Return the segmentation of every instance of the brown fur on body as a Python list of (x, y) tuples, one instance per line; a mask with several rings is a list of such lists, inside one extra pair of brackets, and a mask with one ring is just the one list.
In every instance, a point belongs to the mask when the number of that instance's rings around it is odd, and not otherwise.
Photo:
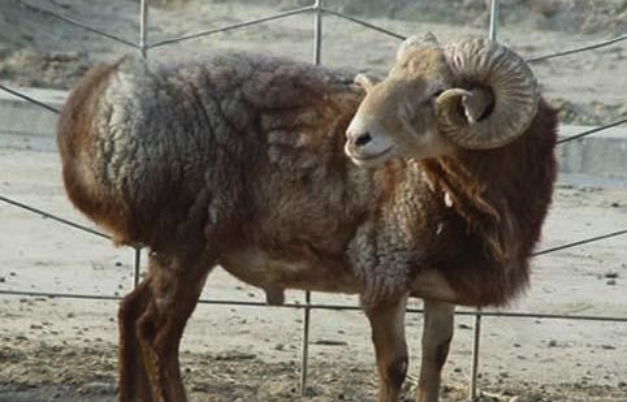
[(550, 200), (554, 175), (555, 114), (544, 102), (529, 130), (509, 146), (489, 151), (463, 151), (459, 158), (428, 159), (418, 162), (392, 162), (376, 172), (356, 167), (343, 155), (344, 130), (364, 94), (335, 73), (286, 61), (233, 55), (189, 64), (150, 68), (135, 60), (123, 60), (118, 65), (96, 68), (75, 88), (59, 120), (59, 142), (64, 169), (64, 178), (69, 197), (80, 210), (113, 233), (118, 243), (144, 243), (157, 253), (177, 253), (183, 248), (208, 254), (236, 276), (255, 285), (367, 294), (368, 303), (410, 290), (412, 278), (426, 267), (442, 272), (459, 298), (453, 302), (471, 305), (501, 305), (520, 292), (528, 282), (528, 258), (538, 237)]
[[(467, 303), (479, 306), (507, 304), (511, 299), (525, 290), (529, 280), (529, 259), (535, 245), (540, 238), (542, 225), (550, 204), (557, 168), (554, 152), (556, 141), (557, 114), (542, 100), (538, 112), (531, 125), (521, 137), (505, 147), (487, 151), (464, 151), (454, 161), (449, 158), (429, 159), (421, 163), (428, 181), (441, 196), (449, 198), (452, 212), (441, 230), (446, 241), (436, 248), (444, 251), (428, 264), (443, 274), (458, 294), (468, 297)], [(457, 228), (457, 236), (445, 236), (446, 224)]]

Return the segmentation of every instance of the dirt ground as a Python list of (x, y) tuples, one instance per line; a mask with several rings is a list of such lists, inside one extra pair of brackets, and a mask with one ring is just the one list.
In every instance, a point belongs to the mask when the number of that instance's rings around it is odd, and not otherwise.
[[(115, 400), (116, 302), (0, 295), (0, 402), (110, 402)], [(542, 402), (627, 402), (627, 323), (535, 319), (485, 318), (482, 339), (480, 390), (488, 392), (481, 401)], [(193, 401), (264, 402), (301, 400), (298, 387), (302, 336), (302, 312), (291, 309), (200, 305), (184, 337), (182, 361), (186, 384)], [(133, 41), (137, 40), (137, 3), (132, 1), (70, 0), (0, 0), (0, 80), (9, 84), (67, 88), (92, 62), (114, 58), (130, 49), (35, 12), (28, 4), (59, 11)], [(0, 290), (68, 292), (121, 296), (132, 288), (133, 251), (114, 248), (106, 241), (0, 202)], [(627, 250), (624, 236), (536, 258), (531, 291), (509, 309), (513, 311), (626, 317), (627, 298)], [(360, 312), (313, 311), (309, 387), (305, 401), (375, 401), (376, 378), (367, 322)], [(525, 55), (537, 55), (619, 34), (626, 28), (627, 1), (510, 1), (503, 2), (507, 17), (499, 37)], [(548, 98), (560, 108), (563, 122), (597, 124), (626, 116), (627, 54), (623, 45), (533, 65)], [(59, 164), (52, 139), (3, 134), (0, 127), (0, 194), (89, 225), (68, 203), (61, 188)], [(623, 229), (627, 226), (627, 189), (606, 181), (603, 186), (562, 176), (540, 249)], [(442, 39), (451, 40), (469, 35), (485, 35), (486, 10), (484, 1), (415, 2), (428, 8), (419, 9), (402, 0), (393, 8), (382, 8), (376, 1), (348, 1), (328, 2), (331, 7), (369, 17), (372, 22), (407, 35), (432, 31)], [(167, 57), (219, 48), (236, 48), (311, 60), (311, 16), (301, 16), (155, 50), (148, 57)], [(237, 22), (308, 3), (296, 1), (236, 2), (191, 0), (181, 7), (152, 9), (148, 41), (153, 42)], [(323, 63), (338, 68), (350, 68), (383, 75), (391, 63), (398, 41), (330, 17), (324, 18)], [(472, 318), (462, 316), (457, 319), (455, 338), (445, 374), (445, 401), (465, 401), (471, 356)], [(204, 299), (263, 301), (262, 294), (218, 271), (210, 277)], [(413, 313), (407, 320), (411, 362), (407, 393), (411, 393), (419, 365), (422, 317)], [(314, 302), (356, 304), (353, 297), (314, 294)], [(301, 292), (288, 292), (288, 301), (303, 302)], [(447, 2), (460, 8), (437, 8)]]
[[(114, 401), (115, 395), (116, 302), (37, 297), (0, 296), (0, 401)], [(627, 402), (627, 323), (617, 323), (537, 319), (485, 318), (482, 339), (480, 388), (494, 396), (483, 401), (525, 401)], [(302, 336), (302, 311), (283, 308), (258, 308), (200, 304), (184, 337), (182, 365), (193, 401), (277, 401), (298, 400), (298, 381)], [(113, 248), (107, 241), (0, 202), (0, 290), (11, 290), (110, 295), (123, 295), (132, 288), (133, 250)], [(531, 292), (510, 307), (513, 311), (626, 317), (627, 293), (627, 251), (622, 237), (535, 258)], [(309, 395), (305, 400), (320, 402), (339, 401), (373, 401), (377, 384), (367, 322), (359, 311), (317, 311), (312, 312)], [(51, 139), (0, 134), (0, 194), (88, 225), (67, 202), (60, 182), (58, 158)], [(596, 235), (624, 229), (627, 222), (627, 188), (571, 185), (569, 178), (561, 178), (541, 249)], [(473, 319), (462, 316), (457, 319), (456, 335), (445, 373), (446, 401), (464, 401), (470, 367)], [(219, 270), (211, 275), (204, 299), (264, 301), (263, 295)], [(422, 316), (411, 313), (407, 321), (411, 357), (410, 379), (417, 377)], [(314, 302), (355, 305), (355, 298), (315, 293)], [(302, 292), (288, 292), (288, 302), (303, 302)]]

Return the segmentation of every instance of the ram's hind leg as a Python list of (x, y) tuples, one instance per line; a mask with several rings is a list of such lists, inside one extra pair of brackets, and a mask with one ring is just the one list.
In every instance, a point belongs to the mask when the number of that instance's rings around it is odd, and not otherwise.
[(149, 272), (138, 288), (125, 298), (121, 306), (119, 315), (120, 321), (120, 402), (184, 402), (186, 398), (180, 374), (178, 354), (180, 342), (186, 322), (193, 312), (213, 262), (206, 259), (180, 258), (161, 255), (151, 255)]
[(139, 319), (147, 310), (152, 298), (151, 280), (148, 276), (130, 294), (125, 297), (120, 306), (118, 313), (119, 341), (119, 354), (118, 358), (119, 374), (119, 401), (124, 402), (152, 402), (152, 391), (148, 380), (146, 368), (143, 361), (137, 328), (137, 323)]
[(375, 349), (380, 382), (379, 393), (379, 402), (398, 402), (402, 385), (405, 379), (408, 363), (407, 344), (406, 344), (404, 324), (406, 302), (408, 298), (404, 297), (398, 300), (367, 309), (366, 313), (371, 325), (373, 342)]

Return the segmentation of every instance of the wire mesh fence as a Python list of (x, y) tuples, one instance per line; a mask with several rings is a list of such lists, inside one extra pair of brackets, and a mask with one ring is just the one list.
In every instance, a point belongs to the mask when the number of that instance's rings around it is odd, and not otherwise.
[[(133, 42), (65, 15), (26, 3), (22, 3), (32, 12), (44, 14), (114, 41), (140, 52), (143, 57), (149, 57), (151, 50), (177, 43), (279, 20), (297, 15), (312, 14), (313, 43), (312, 48), (312, 63), (317, 65), (321, 63), (323, 44), (322, 40), (323, 18), (327, 16), (344, 20), (396, 39), (403, 40), (406, 36), (356, 17), (325, 7), (323, 0), (316, 0), (310, 5), (208, 30), (150, 43), (148, 39), (148, 27), (149, 9), (147, 0), (141, 0), (138, 15), (139, 29), (137, 42)], [(614, 322), (627, 323), (627, 317), (587, 315), (550, 314), (507, 311), (457, 311), (457, 315), (475, 316), (475, 322), (469, 388), (469, 398), (474, 401), (478, 394), (477, 381), (480, 356), (480, 342), (482, 323), (482, 317), (500, 317), (575, 320)], [(310, 310), (361, 310), (357, 305), (344, 305), (313, 303), (311, 293), (306, 291), (303, 303), (285, 303), (282, 308), (303, 309), (303, 335), (301, 377), (301, 391), (307, 388), (307, 375), (309, 340), (309, 330), (311, 321)], [(50, 219), (64, 225), (94, 236), (109, 239), (108, 235), (92, 228), (51, 213), (15, 199), (0, 195), (0, 201), (12, 206)], [(526, 58), (531, 63), (537, 63), (618, 44), (627, 39), (627, 34), (561, 51)], [(0, 295), (15, 296), (50, 297), (77, 299), (120, 300), (118, 296), (73, 293), (49, 292), (38, 292), (23, 290), (0, 290)], [(536, 257), (614, 237), (627, 235), (627, 229), (583, 239), (535, 252)], [(627, 123), (627, 119), (622, 119), (560, 139), (559, 144), (581, 139), (607, 129)], [(34, 104), (53, 113), (59, 113), (59, 109), (0, 83), (0, 89), (12, 95)], [(498, 41), (499, 13), (499, 0), (493, 0), (491, 4), (490, 21), (488, 36), (491, 41)], [(265, 307), (266, 303), (237, 300), (221, 300), (201, 299), (199, 303), (253, 307)], [(140, 282), (142, 248), (134, 247), (133, 280), (135, 286)], [(407, 308), (407, 313), (422, 313), (422, 309)]]

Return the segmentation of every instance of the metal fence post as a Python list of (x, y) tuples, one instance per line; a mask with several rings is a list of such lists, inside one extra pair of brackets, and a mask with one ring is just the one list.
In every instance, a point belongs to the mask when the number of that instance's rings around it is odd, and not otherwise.
[[(147, 0), (140, 0), (139, 23), (139, 49), (143, 58), (146, 59), (148, 50), (147, 41), (148, 10)], [(134, 273), (133, 275), (134, 287), (137, 287), (140, 281), (141, 252), (143, 247), (137, 245), (134, 249)]]
[(147, 35), (148, 13), (148, 7), (147, 0), (141, 0), (140, 3), (139, 30), (140, 28), (139, 37), (139, 45), (142, 57), (147, 58), (147, 52), (148, 48), (147, 43)]
[[(309, 347), (309, 337), (311, 313), (311, 292), (306, 290), (305, 297), (303, 336), (301, 374), (301, 382), (300, 387), (302, 396), (306, 396), (307, 386), (308, 365)], [(313, 63), (320, 66), (321, 60), (322, 28), (322, 0), (316, 0), (313, 7), (314, 13)]]
[(301, 391), (301, 396), (306, 396), (307, 392), (308, 359), (309, 351), (309, 339), (310, 321), (311, 305), (310, 307), (311, 299), (311, 292), (306, 290), (305, 297), (304, 317), (303, 330), (302, 350), (301, 373), (300, 385)]
[[(471, 359), (471, 367), (469, 393), (469, 401), (472, 402), (476, 400), (478, 396), (478, 389), (477, 385), (480, 354), (480, 348), (481, 326), (482, 320), (481, 309), (477, 309), (477, 313), (475, 317), (473, 340), (473, 345)], [(488, 37), (491, 42), (496, 43), (497, 41), (499, 16), (499, 0), (491, 0), (490, 17), (490, 21)]]
[(481, 310), (479, 308), (475, 317), (474, 332), (473, 337), (472, 362), (470, 379), (469, 400), (472, 402), (476, 400), (478, 395), (477, 386), (478, 371), (480, 354), (480, 343), (481, 331), (482, 315), (480, 314)]
[(137, 287), (139, 283), (140, 279), (140, 272), (141, 256), (141, 252), (142, 248), (140, 247), (135, 247), (134, 250), (134, 270), (133, 279), (134, 287)]
[(491, 5), (490, 16), (489, 39), (492, 42), (496, 42), (498, 33), (499, 13), (499, 0), (492, 0)]
[(316, 0), (314, 6), (314, 40), (313, 57), (313, 61), (315, 65), (321, 65), (322, 28), (322, 13), (323, 9), (322, 0)]

